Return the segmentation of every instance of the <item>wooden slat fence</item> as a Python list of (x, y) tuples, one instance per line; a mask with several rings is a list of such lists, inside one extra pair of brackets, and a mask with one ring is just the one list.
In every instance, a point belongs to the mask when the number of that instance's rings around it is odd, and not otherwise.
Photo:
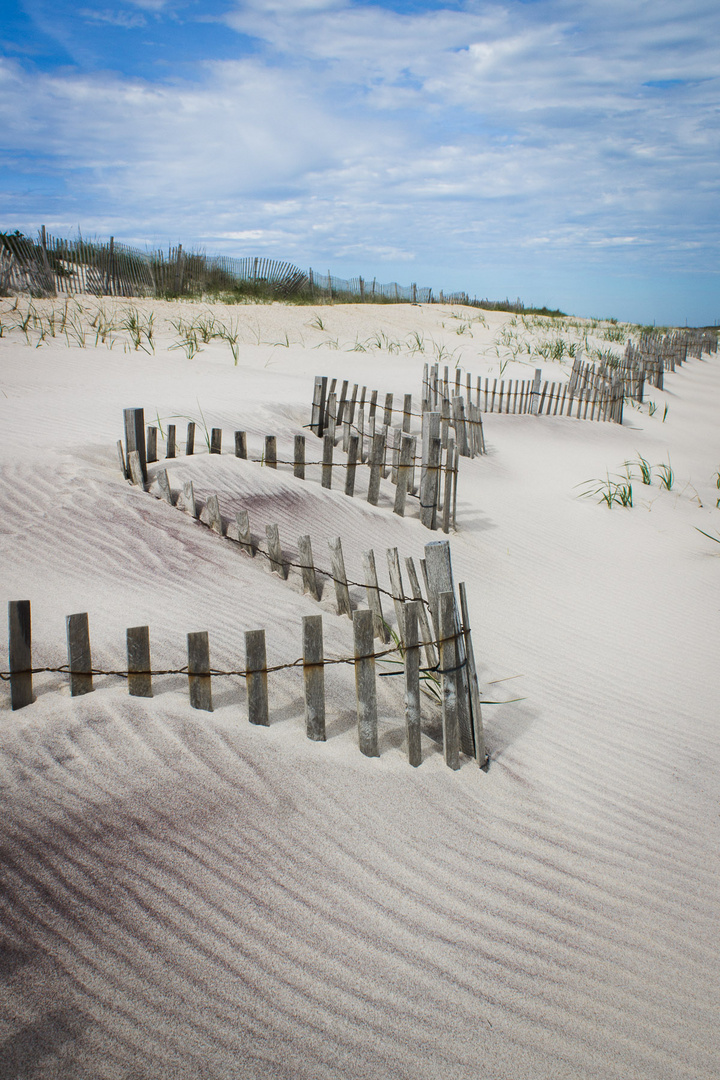
[[(421, 679), (429, 680), (441, 705), (444, 755), (449, 768), (458, 769), (461, 751), (485, 769), (488, 764), (464, 586), (460, 584), (460, 607), (452, 584), (449, 545), (427, 545), (426, 556), (429, 603), (419, 598), (396, 598), (405, 641), (375, 650), (373, 612), (368, 608), (353, 611), (354, 650), (351, 656), (325, 656), (322, 615), (304, 616), (301, 634), (301, 657), (268, 666), (265, 629), (245, 631), (246, 667), (224, 671), (211, 666), (209, 633), (205, 631), (187, 633), (187, 664), (177, 669), (152, 669), (149, 626), (129, 627), (126, 634), (127, 664), (110, 670), (93, 666), (88, 613), (82, 612), (66, 617), (67, 663), (34, 668), (32, 664), (30, 601), (9, 602), (9, 670), (0, 674), (9, 684), (13, 711), (33, 704), (33, 676), (42, 672), (68, 674), (72, 697), (94, 692), (93, 677), (101, 675), (127, 678), (130, 696), (153, 697), (153, 680), (164, 675), (187, 674), (190, 707), (212, 712), (212, 680), (222, 676), (246, 679), (247, 719), (252, 725), (270, 725), (269, 676), (285, 670), (303, 670), (306, 736), (314, 742), (326, 741), (326, 700), (324, 670), (327, 665), (355, 664), (359, 748), (367, 756), (379, 756), (376, 662), (390, 661), (392, 670), (380, 674), (403, 675), (405, 683), (405, 722), (408, 759), (415, 768), (421, 764)], [(417, 628), (427, 625), (426, 609), (435, 610), (436, 637), (423, 642)], [(432, 567), (446, 567), (450, 575), (433, 576)], [(433, 659), (421, 667), (421, 649)], [(450, 582), (450, 587), (434, 594), (433, 589)]]

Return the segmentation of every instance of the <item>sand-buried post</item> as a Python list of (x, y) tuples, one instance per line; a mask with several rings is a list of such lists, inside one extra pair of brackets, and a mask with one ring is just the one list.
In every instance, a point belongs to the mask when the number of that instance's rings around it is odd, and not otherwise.
[(297, 538), (298, 556), (301, 570), (303, 585), (303, 591), (311, 595), (316, 600), (320, 599), (312, 552), (311, 539), (309, 535), (302, 535)]
[(266, 527), (266, 536), (269, 560), (273, 572), (277, 573), (280, 577), (284, 579), (286, 575), (279, 535), (279, 526), (276, 524), (268, 524)]
[(239, 510), (236, 514), (236, 522), (238, 534), (238, 541), (244, 551), (252, 557), (256, 554), (252, 543), (248, 511), (244, 510)]
[(189, 480), (183, 482), (182, 499), (184, 511), (196, 520), (198, 516), (197, 506), (195, 498), (193, 482)]
[(480, 768), (486, 768), (489, 760), (486, 749), (485, 742), (479, 689), (469, 617), (465, 583), (459, 583), (458, 587), (461, 609), (462, 625), (469, 686), (476, 760)]
[(176, 425), (172, 424), (168, 424), (168, 429), (166, 449), (166, 458), (171, 459), (176, 457)]
[(147, 463), (153, 463), (158, 460), (157, 453), (157, 432), (158, 430), (156, 426), (148, 426), (147, 431)]
[(370, 454), (370, 473), (367, 500), (371, 505), (377, 505), (379, 497), (381, 473), (385, 449), (385, 438), (384, 433), (380, 432), (373, 435)]
[(187, 427), (186, 441), (185, 448), (186, 456), (192, 456), (194, 453), (195, 429), (196, 426), (194, 421), (189, 421)]
[(238, 430), (234, 432), (235, 454), (236, 457), (242, 459), (247, 459), (247, 443), (246, 432)]
[(269, 726), (267, 668), (265, 630), (245, 631), (247, 700), (249, 722), (254, 725)]
[(12, 711), (22, 708), (34, 702), (32, 679), (31, 629), (31, 607), (29, 599), (21, 601), (9, 601), (8, 607), (9, 657), (11, 700)]
[(323, 627), (321, 615), (303, 616), (303, 667), (306, 733), (308, 738), (314, 741), (326, 741), (325, 715), (325, 701)]
[(346, 614), (352, 618), (352, 611), (346, 575), (341, 539), (337, 537), (328, 541), (331, 560), (331, 570), (335, 588), (337, 611), (338, 615)]
[(345, 494), (351, 497), (354, 495), (354, 491), (356, 475), (359, 439), (357, 435), (350, 435), (348, 442), (348, 450), (345, 485)]
[(418, 623), (419, 611), (422, 606), (419, 601), (411, 601), (404, 605), (404, 634), (405, 698), (405, 714), (408, 760), (411, 766), (416, 767), (420, 765), (422, 760), (421, 741), (421, 714), (419, 670), (420, 662), (420, 650), (418, 644)]
[(147, 481), (145, 428), (144, 419), (144, 410), (140, 408), (124, 409), (125, 446), (127, 460), (132, 451), (138, 451), (143, 478), (143, 482)]
[(118, 458), (122, 474), (126, 479), (130, 479), (130, 475), (128, 466), (125, 457), (122, 440), (117, 440), (116, 447), (117, 445)]
[(217, 494), (212, 494), (208, 496), (206, 505), (201, 515), (201, 519), (212, 531), (221, 536), (223, 535), (223, 527), (222, 518), (219, 506), (219, 500)]
[(128, 465), (130, 476), (132, 483), (144, 489), (145, 483), (139, 452), (134, 450), (129, 453), (128, 460)]
[(333, 456), (334, 452), (334, 441), (331, 435), (327, 434), (323, 436), (323, 458), (321, 478), (321, 484), (323, 488), (331, 489), (332, 483)]
[(209, 637), (207, 631), (187, 633), (189, 694), (191, 707), (205, 711), (213, 711), (212, 702), (209, 649)]
[(167, 470), (163, 469), (158, 471), (156, 478), (157, 483), (161, 498), (171, 506), (173, 506), (173, 499)]
[(265, 438), (265, 443), (264, 462), (265, 466), (273, 469), (277, 469), (277, 441), (275, 436), (267, 435)]
[(452, 770), (457, 770), (460, 765), (459, 759), (460, 743), (458, 676), (459, 659), (458, 654), (454, 596), (452, 592), (444, 592), (438, 597), (440, 656), (443, 740), (445, 762)]
[(68, 656), (68, 666), (70, 674), (70, 688), (71, 696), (79, 696), (92, 692), (93, 688), (93, 683), (88, 614), (83, 612), (67, 616), (66, 621)]
[(212, 428), (211, 432), (210, 451), (209, 449), (210, 454), (221, 454), (222, 450), (222, 428)]
[(293, 475), (297, 478), (305, 479), (305, 452), (306, 448), (304, 435), (294, 435)]
[(126, 635), (128, 674), (128, 691), (131, 696), (146, 697), (153, 697), (148, 625), (127, 628)]
[(354, 647), (359, 747), (362, 753), (367, 756), (379, 756), (378, 740), (377, 700), (373, 624), (373, 613), (368, 610), (357, 610), (353, 616)]

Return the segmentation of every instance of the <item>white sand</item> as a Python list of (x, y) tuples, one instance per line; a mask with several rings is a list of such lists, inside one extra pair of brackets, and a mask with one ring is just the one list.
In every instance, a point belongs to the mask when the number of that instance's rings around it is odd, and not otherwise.
[[(626, 409), (624, 425), (529, 416), (486, 416), (487, 456), (461, 462), (457, 533), (450, 536), (456, 580), (466, 580), (484, 698), (516, 701), (484, 708), (490, 773), (465, 760), (458, 774), (446, 769), (438, 743), (425, 735), (420, 769), (405, 762), (400, 680), (380, 679), (381, 757), (366, 760), (357, 748), (352, 669), (328, 668), (328, 743), (305, 740), (300, 673), (271, 676), (271, 728), (249, 727), (241, 679), (214, 680), (214, 713), (191, 711), (184, 676), (157, 678), (153, 700), (130, 698), (118, 678), (96, 677), (94, 694), (71, 700), (64, 675), (37, 675), (35, 704), (13, 714), (6, 682), (1, 693), (0, 1076), (100, 1080), (402, 1078), (409, 1080), (699, 1080), (719, 1075), (718, 878), (720, 547), (696, 532), (720, 530), (715, 474), (720, 467), (720, 365), (707, 357), (666, 376), (665, 392), (649, 390), (658, 411)], [(115, 458), (124, 407), (144, 406), (147, 418), (203, 414), (208, 426), (247, 430), (251, 452), (276, 433), (281, 458), (308, 421), (314, 374), (328, 374), (419, 399), (422, 364), (439, 352), (478, 374), (530, 377), (536, 364), (553, 380), (568, 371), (499, 342), (499, 333), (540, 341), (500, 313), (455, 332), (478, 312), (406, 306), (319, 308), (323, 331), (308, 308), (246, 307), (214, 313), (240, 322), (237, 367), (226, 342), (213, 341), (188, 360), (164, 319), (193, 316), (193, 306), (142, 303), (157, 315), (156, 354), (134, 351), (120, 332), (113, 345), (85, 348), (8, 329), (0, 340), (0, 422), (3, 600), (31, 599), (35, 665), (63, 664), (65, 615), (88, 611), (95, 665), (123, 668), (125, 627), (149, 622), (154, 667), (183, 665), (187, 631), (208, 629), (214, 667), (243, 666), (243, 630), (266, 627), (270, 663), (299, 657), (301, 615), (323, 612), (326, 654), (349, 655), (351, 623), (335, 615), (329, 586), (320, 606), (179, 512), (124, 483)], [(385, 548), (418, 558), (432, 535), (416, 519), (393, 516), (389, 480), (377, 508), (280, 471), (200, 453), (168, 465), (174, 488), (191, 475), (202, 499), (217, 490), (225, 515), (246, 506), (256, 536), (274, 521), (291, 555), (298, 535), (310, 532), (317, 564), (328, 567), (327, 538), (342, 536), (349, 577), (361, 581), (361, 551), (373, 547), (386, 588)], [(582, 483), (639, 456), (674, 467), (673, 490), (634, 483), (635, 507), (610, 509), (577, 496)], [(375, 332), (386, 334), (394, 350), (366, 345)], [(427, 351), (412, 353), (407, 340), (417, 330)], [(6, 326), (19, 318), (1, 301), (0, 320)], [(319, 459), (319, 443), (308, 434), (308, 460)]]

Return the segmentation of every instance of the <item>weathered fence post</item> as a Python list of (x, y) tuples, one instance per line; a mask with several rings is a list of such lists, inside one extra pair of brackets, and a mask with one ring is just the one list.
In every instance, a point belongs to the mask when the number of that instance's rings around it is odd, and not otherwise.
[(361, 752), (367, 756), (379, 756), (376, 679), (374, 649), (373, 620), (372, 612), (368, 610), (357, 610), (353, 616), (355, 671), (359, 744)]
[(166, 449), (166, 459), (175, 458), (176, 454), (176, 425), (169, 424), (168, 429)]
[(377, 576), (374, 552), (370, 550), (362, 553), (362, 563), (364, 573), (368, 606), (373, 615), (374, 633), (383, 643), (387, 643), (389, 639), (388, 629), (384, 621)]
[(140, 456), (138, 450), (132, 450), (128, 456), (128, 466), (131, 480), (133, 484), (144, 488), (145, 484), (145, 479), (143, 473)]
[(191, 707), (205, 711), (213, 711), (212, 703), (208, 632), (187, 633), (188, 661), (188, 671), (190, 702)]
[(8, 604), (9, 660), (11, 691), (11, 709), (16, 710), (31, 704), (34, 700), (32, 682), (31, 627), (31, 612), (30, 601), (11, 601)]
[(532, 388), (531, 405), (530, 412), (534, 415), (538, 415), (539, 398), (542, 375), (541, 369), (535, 369), (534, 381)]
[(222, 428), (212, 428), (211, 433), (210, 454), (221, 454), (222, 444)]
[(397, 548), (390, 548), (386, 553), (392, 595), (400, 641), (404, 643), (405, 637), (404, 621), (405, 607), (405, 599), (399, 558)]
[(404, 399), (402, 430), (405, 433), (409, 433), (411, 426), (412, 402), (412, 394), (405, 394)]
[(194, 454), (195, 422), (191, 421), (187, 424), (186, 447), (186, 456), (190, 456)]
[(370, 473), (367, 500), (371, 505), (377, 505), (379, 496), (381, 472), (385, 449), (385, 435), (381, 432), (374, 435), (372, 441), (370, 455)]
[(296, 478), (305, 479), (305, 436), (297, 434), (294, 438), (294, 460), (293, 473)]
[(122, 474), (126, 479), (130, 479), (130, 473), (129, 468), (126, 462), (125, 457), (122, 440), (117, 440), (116, 447), (117, 445), (118, 458)]
[(303, 616), (303, 665), (306, 733), (308, 738), (314, 741), (326, 741), (325, 714), (324, 658), (322, 615), (317, 615)]
[[(429, 444), (428, 453), (424, 463), (424, 471), (421, 479), (420, 498), (420, 516), (422, 524), (433, 531), (436, 527), (436, 518), (440, 472), (441, 439), (432, 437)], [(434, 414), (424, 414), (429, 417)]]
[(239, 510), (236, 514), (236, 520), (238, 535), (238, 540), (243, 550), (253, 558), (255, 554), (252, 542), (249, 520), (249, 516), (247, 510)]
[(235, 456), (242, 459), (247, 459), (247, 444), (246, 431), (234, 431), (235, 452)]
[(279, 536), (279, 528), (277, 524), (268, 524), (266, 527), (266, 535), (269, 559), (272, 571), (278, 574), (281, 578), (285, 578), (285, 570)]
[(128, 673), (128, 691), (131, 696), (153, 697), (148, 626), (139, 626), (127, 629), (126, 634)]
[(469, 618), (465, 582), (458, 585), (460, 599), (463, 633), (472, 711), (473, 732), (474, 736), (476, 761), (481, 768), (487, 767), (489, 759), (486, 751), (479, 688)]
[(171, 506), (174, 506), (169, 479), (167, 472), (167, 470), (163, 469), (158, 471), (156, 479), (161, 498)]
[(440, 657), (443, 739), (445, 762), (453, 770), (459, 769), (459, 757), (460, 745), (458, 681), (457, 677), (459, 664), (454, 596), (452, 592), (443, 592), (438, 596)]
[(414, 563), (412, 557), (406, 557), (405, 561), (411, 590), (413, 598), (420, 602), (419, 612), (418, 616), (427, 666), (431, 668), (435, 667), (437, 663), (437, 654), (428, 618), (427, 609), (423, 598)]
[(157, 426), (148, 426), (147, 431), (147, 463), (153, 463), (158, 460), (157, 453)]
[(345, 494), (351, 497), (354, 495), (359, 440), (357, 435), (351, 435), (348, 441), (348, 450), (345, 485)]
[(449, 533), (452, 506), (453, 476), (453, 470), (455, 455), (455, 448), (453, 439), (449, 439), (446, 454), (445, 479), (444, 487), (442, 528), (444, 533)]
[(268, 435), (265, 439), (264, 463), (267, 468), (277, 469), (277, 446), (276, 437)]
[(193, 482), (190, 480), (183, 482), (183, 491), (182, 496), (183, 508), (192, 518), (196, 519), (198, 515), (196, 502), (194, 492)]
[(219, 506), (219, 500), (216, 494), (208, 495), (206, 505), (200, 517), (200, 518), (212, 531), (221, 536), (223, 535), (223, 527), (222, 518)]
[(320, 599), (313, 559), (311, 543), (311, 539), (309, 535), (302, 535), (297, 538), (298, 554), (302, 576), (303, 586), (303, 591), (310, 594), (316, 600)]
[(331, 435), (327, 434), (323, 436), (323, 458), (321, 480), (322, 487), (330, 489), (332, 485), (332, 475), (334, 447), (334, 441)]
[(269, 726), (267, 668), (265, 634), (265, 630), (245, 631), (246, 659), (246, 678), (248, 705), (248, 719), (251, 724), (265, 726)]
[(407, 492), (410, 485), (410, 477), (414, 447), (414, 439), (408, 435), (403, 435), (397, 477), (397, 483), (395, 495), (394, 513), (404, 517)]
[(421, 739), (421, 711), (419, 669), (420, 661), (420, 652), (418, 644), (418, 618), (421, 605), (419, 601), (411, 601), (404, 605), (404, 620), (405, 634), (404, 643), (405, 683), (405, 711), (408, 759), (411, 766), (416, 767), (420, 765), (422, 760)]
[(67, 616), (66, 621), (68, 652), (68, 666), (70, 673), (70, 688), (71, 696), (80, 696), (93, 691), (93, 683), (88, 616), (87, 612)]
[(144, 417), (144, 410), (140, 408), (124, 409), (125, 444), (127, 461), (132, 451), (138, 451), (143, 478), (143, 482), (147, 482), (147, 464)]
[(331, 559), (331, 570), (335, 588), (337, 611), (339, 615), (346, 614), (352, 618), (352, 613), (340, 536), (328, 541)]

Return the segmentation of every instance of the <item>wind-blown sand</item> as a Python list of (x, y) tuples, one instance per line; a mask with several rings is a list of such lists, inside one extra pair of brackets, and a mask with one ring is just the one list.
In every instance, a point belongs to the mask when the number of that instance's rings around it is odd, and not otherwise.
[[(698, 532), (720, 530), (715, 474), (720, 467), (720, 367), (717, 356), (690, 361), (649, 394), (658, 411), (627, 408), (623, 425), (546, 417), (486, 416), (487, 456), (461, 462), (456, 533), (450, 535), (455, 578), (467, 584), (483, 698), (485, 729), (492, 762), (487, 775), (466, 758), (457, 774), (445, 767), (440, 746), (426, 734), (418, 770), (405, 761), (401, 680), (380, 679), (380, 758), (366, 760), (357, 748), (352, 669), (328, 668), (328, 743), (305, 740), (300, 672), (270, 676), (271, 727), (249, 726), (242, 679), (214, 680), (214, 713), (191, 711), (184, 676), (157, 677), (153, 700), (130, 698), (121, 679), (97, 676), (94, 694), (72, 700), (63, 674), (37, 674), (35, 704), (11, 713), (7, 683), (0, 692), (1, 835), (0, 1077), (76, 1080), (325, 1080), (343, 1078), (430, 1080), (709, 1080), (719, 1074), (718, 877), (720, 548)], [(492, 344), (512, 317), (494, 312), (457, 334), (470, 309), (350, 306), (312, 310), (278, 305), (221, 311), (241, 323), (237, 367), (226, 342), (213, 341), (188, 360), (163, 319), (192, 316), (197, 308), (146, 301), (139, 308), (157, 313), (156, 354), (135, 351), (120, 332), (112, 349), (50, 337), (37, 348), (14, 329), (0, 338), (2, 600), (31, 599), (35, 666), (63, 664), (66, 614), (88, 611), (95, 666), (123, 668), (125, 627), (149, 623), (154, 668), (182, 666), (187, 631), (208, 629), (213, 667), (242, 667), (245, 630), (265, 627), (270, 664), (299, 657), (301, 616), (323, 611), (326, 655), (351, 653), (351, 622), (336, 615), (327, 583), (321, 606), (182, 514), (123, 481), (115, 452), (124, 407), (144, 406), (147, 420), (184, 413), (231, 432), (243, 428), (255, 453), (265, 433), (277, 435), (280, 457), (309, 422), (314, 374), (328, 374), (419, 399), (422, 364), (440, 350), (476, 374), (500, 375)], [(274, 521), (291, 555), (298, 535), (310, 533), (317, 565), (329, 566), (327, 539), (342, 536), (349, 578), (361, 580), (361, 552), (372, 546), (386, 588), (385, 548), (418, 558), (435, 534), (392, 513), (389, 480), (377, 508), (281, 470), (204, 454), (167, 464), (175, 490), (191, 475), (201, 499), (217, 490), (226, 516), (245, 505), (256, 536)], [(675, 469), (673, 490), (634, 483), (635, 507), (611, 509), (578, 496), (584, 482), (639, 456)], [(503, 376), (566, 378), (567, 369), (523, 355)], [(404, 347), (347, 351), (378, 331)], [(406, 345), (416, 329), (426, 340), (425, 356)], [(319, 443), (308, 433), (308, 460), (319, 460)], [(4, 326), (17, 320), (6, 299), (0, 311)]]

